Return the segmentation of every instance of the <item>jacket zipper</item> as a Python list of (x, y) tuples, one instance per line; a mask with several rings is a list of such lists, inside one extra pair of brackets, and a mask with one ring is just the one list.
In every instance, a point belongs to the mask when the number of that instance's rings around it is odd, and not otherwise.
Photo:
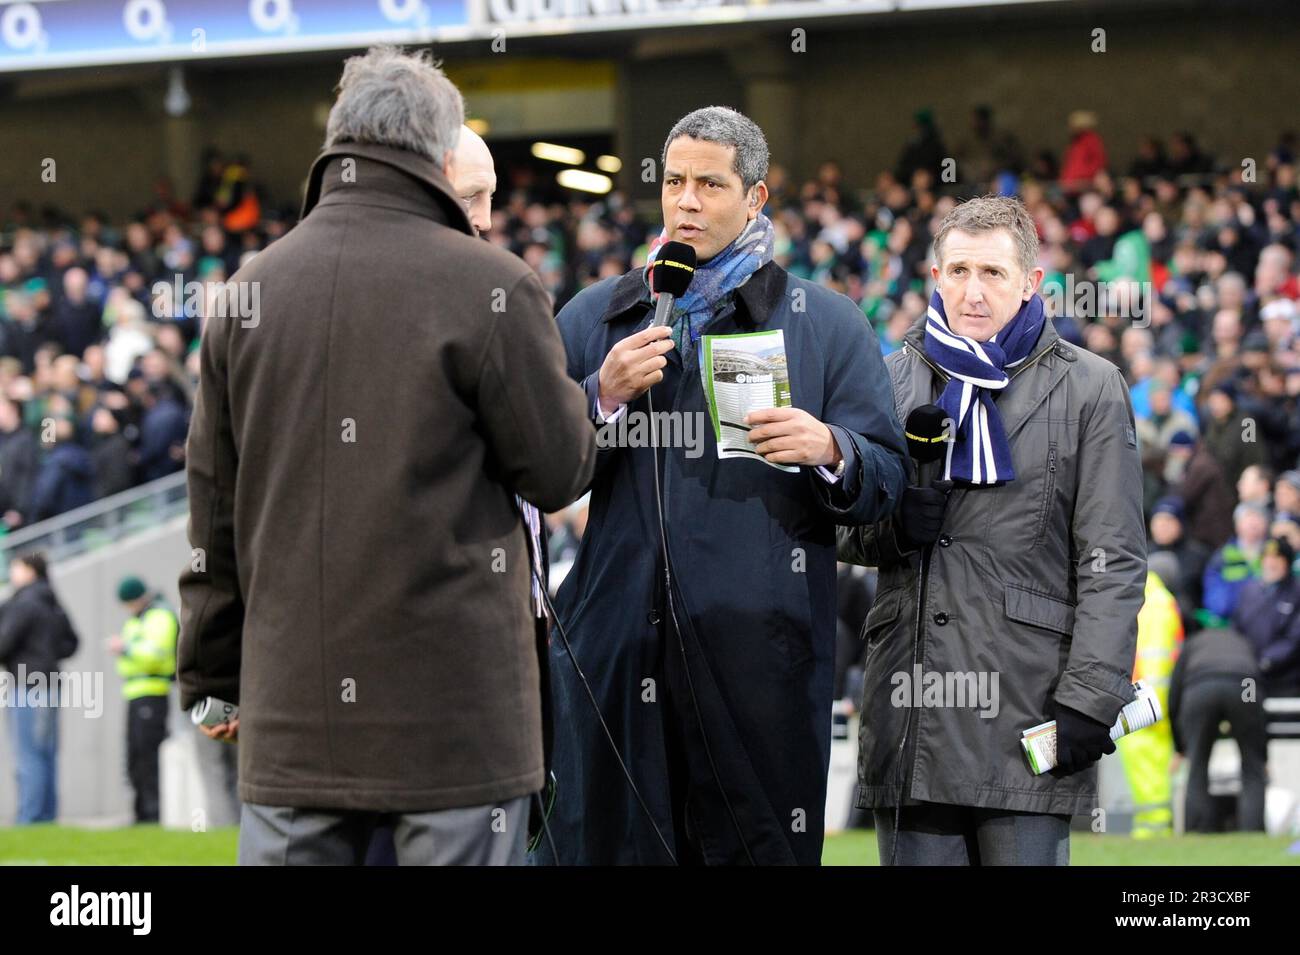
[(1042, 505), (1040, 511), (1036, 535), (1030, 549), (1036, 549), (1045, 535), (1045, 528), (1051, 505), (1051, 500), (1054, 490), (1057, 466), (1057, 449), (1055, 443), (1049, 445), (1046, 479)]

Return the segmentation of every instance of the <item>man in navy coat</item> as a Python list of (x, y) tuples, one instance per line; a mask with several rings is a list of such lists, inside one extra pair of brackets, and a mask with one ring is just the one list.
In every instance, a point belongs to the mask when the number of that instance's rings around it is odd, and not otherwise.
[[(829, 750), (836, 609), (835, 525), (871, 523), (890, 514), (905, 483), (905, 444), (877, 340), (858, 308), (842, 295), (789, 275), (772, 260), (772, 225), (764, 214), (768, 148), (754, 122), (730, 109), (708, 106), (679, 120), (664, 144), (662, 190), (665, 240), (685, 242), (697, 250), (697, 270), (668, 327), (650, 328), (653, 301), (642, 269), (602, 281), (578, 294), (558, 315), (570, 375), (585, 387), (594, 421), (604, 425), (587, 528), (574, 566), (557, 595), (556, 608), (577, 664), (556, 632), (550, 650), (555, 704), (555, 805), (536, 862), (567, 864), (817, 864), (821, 857)], [(784, 336), (792, 406), (752, 413), (749, 436), (758, 457), (719, 460), (700, 377), (701, 337), (780, 329)], [(652, 426), (647, 391), (655, 414), (674, 413), (659, 453), (638, 439)], [(576, 669), (580, 666), (630, 776), (627, 780)], [(667, 587), (656, 494), (660, 494), (671, 585)]]

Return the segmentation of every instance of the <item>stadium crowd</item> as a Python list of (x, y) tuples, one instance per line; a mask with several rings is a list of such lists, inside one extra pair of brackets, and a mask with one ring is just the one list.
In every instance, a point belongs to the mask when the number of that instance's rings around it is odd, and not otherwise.
[[(1020, 195), (1039, 226), (1045, 294), (1062, 338), (1114, 361), (1129, 380), (1144, 470), (1152, 568), (1176, 600), (1183, 633), (1233, 631), (1247, 640), (1265, 692), (1300, 697), (1300, 586), (1294, 573), (1300, 545), (1300, 289), (1296, 260), (1300, 209), (1295, 135), (1285, 132), (1266, 156), (1207, 154), (1190, 133), (1145, 137), (1126, 167), (1110, 160), (1097, 116), (1084, 111), (1071, 114), (1065, 150), (1025, 149), (983, 106), (957, 122), (964, 129), (949, 141), (929, 110), (920, 110), (896, 164), (869, 183), (850, 183), (834, 160), (800, 183), (774, 164), (767, 180), (780, 266), (848, 295), (875, 329), (885, 353), (894, 350), (928, 305), (931, 235), (942, 216), (961, 198), (988, 192)], [(255, 184), (248, 162), (209, 151), (192, 201), (180, 202), (164, 180), (141, 213), (122, 223), (92, 213), (75, 222), (54, 211), (12, 206), (0, 232), (0, 534), (181, 469), (204, 307), (174, 293), (187, 282), (218, 283), (293, 225), (292, 208), (274, 209)], [(539, 275), (558, 308), (584, 286), (643, 263), (658, 228), (619, 192), (598, 196), (543, 189), (527, 170), (503, 169), (489, 239), (522, 257)], [(844, 574), (840, 687), (852, 669), (855, 638), (870, 602), (870, 576)], [(580, 510), (550, 517), (555, 561), (570, 560), (584, 521)]]

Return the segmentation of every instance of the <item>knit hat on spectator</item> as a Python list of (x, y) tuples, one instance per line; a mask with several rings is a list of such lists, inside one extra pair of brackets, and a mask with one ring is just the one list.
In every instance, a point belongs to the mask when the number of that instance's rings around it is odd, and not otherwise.
[(1221, 393), (1225, 394), (1235, 402), (1237, 400), (1239, 392), (1235, 383), (1231, 381), (1223, 381), (1216, 385), (1211, 389), (1211, 393)]
[(1179, 430), (1172, 435), (1169, 442), (1170, 447), (1183, 447), (1190, 448), (1195, 446), (1196, 442), (1196, 438), (1192, 433), (1185, 430)]
[(1184, 515), (1184, 510), (1181, 498), (1171, 496), (1159, 499), (1152, 508), (1152, 515), (1163, 513), (1170, 514), (1182, 522)]
[(1265, 333), (1261, 331), (1254, 331), (1246, 335), (1243, 340), (1241, 348), (1243, 352), (1251, 352), (1268, 354), (1271, 349), (1270, 341)]
[(119, 583), (117, 595), (120, 602), (127, 603), (137, 600), (146, 593), (146, 586), (140, 578), (135, 576), (128, 576)]
[(1279, 476), (1278, 481), (1286, 483), (1298, 491), (1300, 491), (1300, 470), (1289, 470), (1284, 472)]
[(1262, 553), (1263, 556), (1283, 556), (1289, 564), (1295, 561), (1295, 551), (1291, 544), (1285, 538), (1277, 537), (1271, 537), (1265, 542)]

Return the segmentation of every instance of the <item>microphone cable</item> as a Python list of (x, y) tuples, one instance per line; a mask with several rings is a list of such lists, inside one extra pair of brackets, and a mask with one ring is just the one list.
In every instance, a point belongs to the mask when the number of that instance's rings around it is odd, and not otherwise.
[(671, 622), (677, 635), (690, 696), (711, 770), (733, 826), (751, 865), (756, 864), (740, 823), (725, 789), (714, 757), (700, 709), (685, 645), (683, 632), (675, 612), (675, 602), (673, 598), (673, 579), (662, 504), (662, 493), (659, 476), (659, 455), (658, 430), (655, 424), (651, 386), (646, 392), (653, 459), (653, 471), (655, 490), (655, 497), (664, 567), (664, 577), (667, 605)]
[[(539, 587), (545, 606), (594, 712), (604, 735), (636, 800), (673, 865), (679, 864), (676, 857), (635, 782), (603, 715), (598, 702), (587, 678), (579, 663), (560, 618), (553, 605), (546, 582), (538, 579)], [(546, 819), (545, 808), (543, 805), (543, 826), (558, 866), (559, 858)], [(539, 576), (534, 563), (530, 561), (531, 572), (535, 580)]]

